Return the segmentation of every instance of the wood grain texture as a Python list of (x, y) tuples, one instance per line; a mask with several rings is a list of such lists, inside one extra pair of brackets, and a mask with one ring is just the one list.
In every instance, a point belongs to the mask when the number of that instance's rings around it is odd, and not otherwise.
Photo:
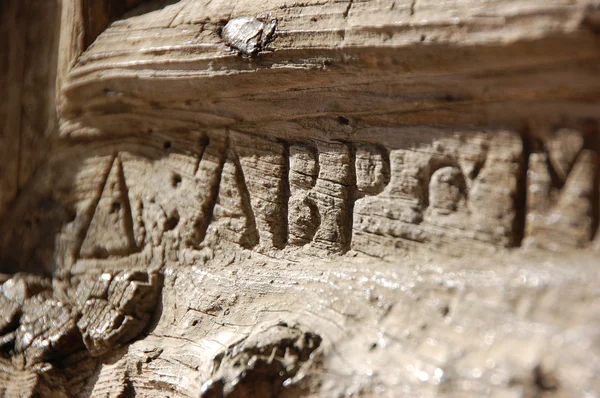
[(2, 57), (0, 64), (0, 90), (3, 100), (0, 106), (0, 155), (2, 162), (0, 169), (0, 214), (4, 213), (15, 198), (26, 186), (46, 157), (50, 135), (57, 135), (57, 121), (55, 103), (55, 88), (57, 53), (59, 26), (59, 5), (57, 1), (48, 1), (34, 6), (32, 1), (4, 1), (0, 8), (1, 28), (0, 50)]
[[(65, 87), (63, 134), (117, 134), (155, 128), (230, 125), (242, 122), (263, 124), (281, 120), (296, 122), (305, 117), (335, 118), (340, 115), (355, 120), (356, 124), (389, 123), (418, 124), (434, 118), (444, 123), (514, 123), (513, 113), (529, 109), (523, 117), (554, 115), (550, 103), (586, 102), (595, 95), (597, 55), (595, 36), (587, 23), (597, 6), (589, 2), (503, 2), (481, 1), (474, 8), (470, 2), (416, 3), (412, 16), (408, 4), (377, 2), (317, 2), (299, 6), (276, 2), (257, 5), (252, 2), (214, 3), (180, 1), (140, 15), (135, 14), (111, 25), (82, 55)], [(251, 57), (240, 56), (221, 36), (228, 22), (239, 17), (278, 21), (267, 48)], [(326, 134), (336, 137), (334, 129), (328, 128)], [(549, 90), (548, 81), (552, 81), (555, 89)], [(199, 97), (198, 92), (211, 94)]]
[[(2, 29), (8, 37), (0, 78), (11, 101), (2, 104), (1, 162), (0, 229), (0, 396), (157, 397), (552, 397), (592, 397), (600, 394), (599, 303), (597, 253), (600, 243), (599, 129), (600, 93), (598, 35), (600, 2), (594, 0), (304, 1), (273, 0), (79, 1), (62, 2), (59, 34), (56, 2), (37, 9), (27, 2), (2, 4)], [(40, 24), (20, 23), (43, 16)]]

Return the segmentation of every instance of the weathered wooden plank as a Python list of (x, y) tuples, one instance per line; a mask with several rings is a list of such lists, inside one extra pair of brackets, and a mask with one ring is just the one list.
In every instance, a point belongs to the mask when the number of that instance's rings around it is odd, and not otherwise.
[(23, 24), (21, 15), (24, 5), (18, 1), (7, 1), (2, 3), (1, 14), (1, 45), (0, 50), (3, 55), (0, 64), (0, 84), (3, 100), (0, 106), (0, 120), (1, 124), (0, 139), (0, 155), (2, 162), (0, 169), (0, 214), (4, 212), (7, 206), (17, 194), (19, 186), (19, 166), (21, 114), (21, 103), (23, 79), (23, 70), (26, 54), (26, 24)]
[(10, 0), (2, 3), (1, 23), (2, 35), (0, 50), (2, 57), (0, 68), (0, 85), (3, 101), (0, 107), (0, 155), (2, 162), (0, 169), (0, 216), (6, 210), (7, 206), (26, 185), (46, 155), (48, 148), (46, 137), (56, 133), (55, 84), (59, 23), (59, 10), (57, 1), (48, 1), (38, 6), (32, 6), (31, 2)]
[[(19, 74), (3, 62), (0, 77), (17, 101), (0, 105), (2, 112), (19, 108), (7, 125), (21, 124), (11, 137), (0, 167), (16, 167), (16, 182), (0, 183), (10, 201), (20, 188), (21, 194), (0, 222), (0, 326), (0, 393), (9, 396), (273, 396), (568, 397), (600, 391), (599, 302), (597, 257), (599, 214), (598, 147), (600, 99), (597, 0), (410, 0), (288, 1), (220, 0), (138, 1), (63, 1), (60, 55), (57, 65), (59, 134), (53, 135), (53, 34), (37, 39), (52, 28), (53, 1), (19, 15), (16, 2), (2, 3), (2, 16), (15, 31), (15, 59), (24, 72), (12, 87), (6, 77)], [(15, 26), (20, 17), (41, 23)]]

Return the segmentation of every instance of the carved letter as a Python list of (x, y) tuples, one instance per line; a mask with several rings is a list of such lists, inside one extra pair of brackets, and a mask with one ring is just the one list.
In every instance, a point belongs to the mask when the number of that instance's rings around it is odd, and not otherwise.
[(315, 186), (319, 171), (318, 156), (316, 150), (305, 146), (294, 145), (289, 148), (289, 177), (290, 191), (291, 195), (289, 201), (289, 243), (293, 245), (303, 245), (311, 242), (316, 232), (320, 225), (320, 218), (316, 203), (313, 198), (309, 197), (308, 193)]
[(284, 247), (287, 239), (287, 194), (286, 180), (287, 164), (284, 145), (267, 139), (240, 133), (231, 132), (231, 143), (239, 157), (239, 163), (242, 169), (246, 187), (250, 197), (251, 209), (254, 215), (256, 226), (260, 239), (260, 247), (266, 250), (273, 249), (280, 249)]
[(593, 234), (594, 199), (596, 195), (596, 175), (598, 164), (597, 153), (583, 148), (583, 139), (579, 133), (572, 130), (562, 129), (546, 140), (544, 149), (531, 154), (529, 160), (529, 170), (527, 176), (527, 213), (524, 245), (555, 249), (581, 247), (589, 244)]
[(99, 199), (84, 240), (81, 247), (80, 254), (82, 258), (106, 258), (112, 255), (122, 255), (131, 253), (137, 249), (133, 231), (133, 224), (125, 179), (120, 158), (116, 156), (105, 182), (103, 190)]
[[(522, 160), (522, 143), (519, 135), (509, 132), (496, 131), (487, 133), (470, 132), (456, 133), (450, 138), (442, 132), (428, 144), (418, 148), (401, 148), (393, 150), (390, 155), (391, 171), (390, 183), (380, 194), (358, 200), (354, 209), (354, 229), (353, 249), (375, 255), (384, 255), (402, 249), (413, 250), (428, 246), (432, 248), (458, 254), (474, 250), (489, 250), (496, 246), (510, 246), (514, 243), (518, 182)], [(357, 166), (357, 187), (361, 190), (361, 168)]]
[(248, 248), (255, 246), (258, 242), (258, 234), (254, 217), (250, 203), (250, 198), (242, 168), (238, 156), (231, 146), (227, 152), (227, 156), (222, 170), (221, 181), (219, 187), (219, 194), (214, 208), (213, 217), (213, 221), (210, 227), (210, 241), (217, 244), (221, 238)]

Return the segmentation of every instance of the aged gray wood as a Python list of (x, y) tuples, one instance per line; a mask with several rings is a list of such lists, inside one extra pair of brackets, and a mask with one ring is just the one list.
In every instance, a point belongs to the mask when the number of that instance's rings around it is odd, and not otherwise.
[(45, 158), (48, 150), (46, 139), (52, 134), (56, 135), (55, 84), (59, 25), (57, 23), (60, 11), (57, 3), (53, 1), (44, 2), (39, 5), (32, 1), (20, 1), (6, 0), (0, 7), (0, 50), (2, 57), (0, 64), (0, 91), (3, 100), (0, 106), (0, 155), (2, 162), (0, 169), (0, 216), (4, 213), (20, 191), (24, 189), (37, 168)]
[(600, 277), (598, 268), (600, 189), (598, 168), (600, 92), (598, 37), (599, 0), (305, 1), (272, 0), (80, 1), (6, 2), (1, 4), (2, 29), (2, 89), (0, 153), (0, 396), (160, 397), (351, 396), (374, 397), (591, 397), (600, 395)]

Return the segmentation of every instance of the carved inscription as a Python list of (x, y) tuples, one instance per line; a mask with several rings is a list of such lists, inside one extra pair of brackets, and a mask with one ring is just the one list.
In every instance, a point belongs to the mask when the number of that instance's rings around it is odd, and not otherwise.
[[(436, 132), (422, 141), (407, 135), (407, 144), (390, 147), (368, 143), (306, 141), (290, 142), (229, 131), (195, 132), (179, 140), (159, 138), (142, 143), (136, 141), (108, 147), (105, 152), (86, 162), (76, 176), (75, 217), (65, 224), (58, 240), (60, 257), (71, 250), (75, 261), (63, 264), (65, 279), (34, 278), (26, 281), (19, 275), (0, 285), (0, 303), (6, 310), (0, 321), (0, 353), (21, 370), (75, 350), (86, 350), (93, 356), (101, 355), (116, 345), (131, 341), (147, 326), (160, 290), (160, 270), (166, 262), (180, 263), (181, 256), (203, 254), (237, 245), (268, 254), (287, 249), (337, 253), (353, 250), (379, 256), (425, 249), (460, 255), (522, 244), (546, 248), (581, 247), (591, 244), (598, 221), (598, 156), (593, 147), (579, 131), (562, 129), (544, 137), (526, 154), (521, 136), (510, 131), (458, 132), (451, 135)], [(526, 206), (522, 215), (519, 206)]]
[(290, 180), (291, 202), (289, 218), (290, 222), (290, 229), (294, 235), (294, 242), (301, 244), (311, 241), (315, 242), (316, 246), (333, 251), (342, 252), (349, 248), (351, 232), (350, 227), (354, 178), (351, 160), (351, 149), (349, 145), (343, 144), (322, 144), (317, 147), (295, 146), (291, 148), (291, 154), (290, 168), (293, 174)]
[[(413, 144), (409, 135), (405, 148), (398, 144), (390, 148), (370, 143), (324, 142), (313, 140), (290, 142), (233, 131), (197, 132), (193, 147), (186, 140), (153, 146), (154, 155), (136, 154), (136, 148), (122, 148), (111, 162), (95, 202), (95, 209), (83, 237), (78, 264), (87, 259), (128, 258), (138, 264), (161, 256), (156, 250), (165, 250), (166, 258), (176, 261), (184, 249), (216, 248), (231, 243), (265, 253), (290, 248), (308, 247), (334, 253), (343, 253), (351, 249), (379, 256), (424, 247), (452, 254), (484, 251), (520, 245), (522, 236), (525, 244), (551, 247), (553, 242), (575, 247), (587, 245), (594, 235), (597, 191), (597, 154), (585, 147), (583, 137), (576, 131), (562, 129), (550, 137), (526, 159), (521, 135), (510, 131), (457, 132), (451, 135), (436, 133), (420, 144)], [(521, 209), (526, 201), (526, 218)]]
[(343, 253), (351, 248), (353, 206), (357, 199), (379, 194), (389, 181), (389, 160), (386, 148), (371, 144), (309, 142), (289, 143), (242, 133), (217, 131), (199, 134), (196, 148), (190, 148), (185, 143), (169, 142), (161, 148), (156, 145), (150, 158), (136, 145), (122, 147), (111, 163), (96, 197), (91, 198), (89, 223), (79, 222), (83, 229), (76, 270), (93, 267), (120, 269), (118, 258), (125, 258), (136, 263), (143, 263), (158, 248), (166, 249), (168, 258), (176, 259), (181, 249), (200, 249), (207, 246), (218, 247), (229, 242), (263, 252), (307, 245), (332, 252)]
[(289, 182), (290, 186), (289, 213), (288, 219), (289, 223), (289, 243), (295, 245), (303, 245), (312, 241), (320, 224), (320, 216), (318, 207), (313, 198), (309, 197), (309, 192), (313, 189), (316, 184), (319, 172), (319, 161), (316, 149), (300, 145), (292, 145), (289, 150)]
[(190, 247), (197, 247), (204, 241), (218, 195), (221, 174), (225, 160), (226, 149), (228, 144), (226, 135), (215, 135), (208, 138), (199, 163), (197, 172), (193, 180), (194, 186), (191, 193), (197, 202), (197, 212), (193, 213), (190, 222), (183, 222), (187, 227), (183, 230), (183, 235), (186, 245)]
[(344, 143), (298, 143), (290, 144), (230, 131), (227, 141), (223, 163), (215, 167), (207, 168), (208, 173), (220, 172), (219, 182), (205, 174), (203, 178), (213, 184), (209, 192), (218, 192), (213, 198), (214, 206), (208, 200), (205, 209), (211, 209), (210, 220), (206, 241), (216, 243), (220, 238), (248, 247), (255, 247), (262, 251), (310, 244), (314, 247), (342, 253), (350, 248), (352, 211), (355, 198), (380, 192), (387, 181), (388, 164), (385, 150), (372, 145), (359, 148), (360, 155), (355, 166), (354, 157), (357, 146)]
[(529, 158), (529, 170), (527, 176), (527, 215), (524, 245), (552, 249), (573, 248), (587, 246), (594, 235), (595, 213), (597, 209), (598, 187), (597, 182), (598, 154), (587, 147), (581, 132), (569, 129), (559, 129), (539, 143)]
[(356, 187), (358, 192), (358, 196), (362, 197), (370, 195), (376, 195), (382, 192), (389, 182), (390, 178), (390, 170), (389, 157), (386, 149), (380, 146), (372, 144), (363, 144), (361, 145), (355, 145), (355, 161)]
[(462, 172), (459, 167), (453, 167), (447, 166), (438, 169), (431, 175), (428, 196), (430, 213), (438, 215), (446, 215), (459, 210), (466, 205), (466, 183)]
[(102, 192), (96, 204), (95, 210), (80, 251), (80, 256), (84, 258), (107, 258), (114, 255), (120, 256), (132, 253), (138, 249), (136, 243), (133, 230), (133, 223), (127, 187), (120, 158), (116, 156), (108, 173)]
[(287, 184), (287, 154), (285, 144), (236, 132), (231, 132), (232, 145), (236, 148), (240, 173), (248, 195), (255, 227), (261, 244), (266, 249), (274, 248), (281, 249), (286, 245), (287, 229), (287, 223), (286, 216), (288, 203)]
[(289, 182), (290, 186), (289, 215), (289, 244), (304, 245), (314, 240), (316, 244), (340, 251), (344, 251), (350, 248), (353, 210), (355, 199), (380, 193), (389, 181), (389, 161), (386, 150), (382, 147), (370, 144), (333, 144), (323, 145), (317, 147), (305, 145), (292, 145), (289, 150), (290, 158)]
[(399, 249), (416, 249), (424, 243), (430, 248), (458, 254), (471, 251), (488, 250), (498, 246), (509, 246), (513, 244), (517, 214), (516, 203), (520, 175), (522, 171), (522, 142), (519, 135), (509, 132), (496, 131), (488, 133), (456, 133), (448, 138), (440, 138), (427, 145), (420, 147), (392, 150), (390, 156), (390, 181), (380, 195), (363, 198), (357, 201), (354, 210), (354, 228), (353, 248), (374, 255), (391, 254)]

